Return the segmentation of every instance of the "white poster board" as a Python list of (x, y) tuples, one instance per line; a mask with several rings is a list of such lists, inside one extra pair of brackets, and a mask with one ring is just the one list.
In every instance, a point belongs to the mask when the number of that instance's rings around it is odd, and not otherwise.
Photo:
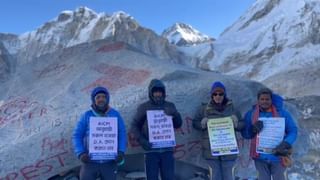
[(272, 153), (272, 149), (273, 149), (283, 141), (285, 129), (285, 119), (281, 117), (260, 117), (259, 120), (263, 121), (263, 126), (264, 124), (262, 131), (258, 134), (257, 139), (257, 147), (256, 152), (259, 153), (263, 153), (268, 154)]
[(89, 132), (89, 151), (90, 159), (93, 160), (109, 160), (113, 159), (117, 156), (118, 142), (118, 129), (117, 118), (115, 117), (90, 117)]
[(152, 145), (152, 148), (156, 148), (173, 147), (176, 145), (175, 138), (174, 130), (173, 126), (172, 117), (165, 114), (163, 110), (148, 110), (147, 113), (148, 128), (149, 136), (149, 141)]
[(233, 122), (231, 118), (232, 117), (226, 117), (222, 118), (219, 118), (209, 119), (207, 125), (209, 136), (210, 145), (211, 151), (212, 156), (218, 156), (225, 155), (238, 154), (239, 152), (235, 134)]

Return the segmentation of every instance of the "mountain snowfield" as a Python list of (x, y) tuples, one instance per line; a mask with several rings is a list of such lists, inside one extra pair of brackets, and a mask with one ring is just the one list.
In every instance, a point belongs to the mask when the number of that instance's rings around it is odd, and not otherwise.
[[(189, 44), (179, 45), (178, 49), (188, 55), (192, 57), (195, 62), (191, 63), (191, 66), (213, 71), (218, 71), (226, 74), (239, 76), (262, 82), (278, 92), (288, 97), (297, 97), (307, 95), (320, 95), (319, 87), (320, 81), (318, 77), (320, 68), (320, 53), (318, 50), (320, 46), (320, 2), (317, 0), (298, 0), (292, 3), (292, 0), (257, 0), (236, 22), (229, 27), (218, 37), (212, 43), (205, 40), (201, 42), (197, 40), (196, 43), (189, 42)], [(165, 36), (171, 42), (187, 42), (189, 38), (185, 33), (189, 31), (182, 31), (180, 37), (185, 40), (178, 40), (180, 29), (177, 27), (175, 33), (170, 32), (176, 36)], [(304, 81), (296, 81), (302, 77), (304, 77)], [(300, 88), (305, 86), (306, 91)], [(307, 72), (311, 76), (305, 76)], [(195, 32), (190, 34), (195, 36)], [(203, 40), (207, 36), (203, 35)]]
[(60, 13), (58, 17), (46, 23), (34, 31), (25, 33), (19, 36), (8, 34), (0, 34), (0, 39), (10, 54), (16, 54), (20, 64), (28, 62), (35, 57), (38, 57), (44, 54), (53, 52), (59, 49), (70, 47), (78, 44), (90, 42), (101, 39), (109, 39), (114, 41), (125, 42), (142, 51), (152, 56), (154, 56), (160, 59), (170, 59), (175, 62), (180, 63), (185, 63), (189, 62), (187, 57), (176, 50), (175, 46), (171, 45), (168, 40), (159, 36), (151, 30), (140, 26), (131, 16), (123, 12), (117, 12), (110, 16), (104, 13), (98, 14), (92, 10), (86, 7), (81, 7), (73, 11), (64, 11)]
[(182, 23), (175, 23), (174, 25), (169, 28), (165, 29), (161, 35), (162, 36), (167, 38), (171, 44), (174, 44), (178, 46), (190, 46), (195, 45), (201, 43), (213, 41), (213, 38), (211, 38), (195, 29), (190, 25), (189, 25)]
[[(180, 162), (192, 162), (192, 165), (203, 167), (198, 144), (199, 135), (190, 128), (190, 121), (195, 112), (197, 105), (206, 100), (211, 83), (217, 79), (226, 83), (230, 95), (243, 114), (254, 103), (256, 91), (262, 86), (258, 81), (289, 98), (287, 106), (293, 114), (299, 126), (299, 137), (295, 146), (294, 164), (289, 170), (289, 179), (315, 179), (320, 176), (319, 165), (319, 133), (319, 108), (320, 60), (319, 48), (320, 42), (320, 1), (316, 0), (281, 0), (258, 0), (237, 21), (216, 38), (208, 37), (187, 24), (177, 23), (166, 29), (159, 35), (147, 28), (143, 27), (132, 17), (124, 12), (117, 12), (111, 15), (104, 13), (97, 13), (86, 7), (79, 8), (74, 11), (63, 11), (58, 16), (31, 32), (27, 32), (21, 35), (7, 34), (0, 34), (0, 137), (5, 140), (0, 143), (0, 179), (28, 179), (23, 172), (32, 172), (36, 179), (43, 179), (78, 166), (79, 162), (73, 155), (70, 140), (71, 132), (80, 114), (90, 106), (89, 94), (91, 89), (97, 85), (103, 85), (109, 87), (111, 94), (111, 104), (122, 112), (128, 128), (136, 106), (147, 98), (146, 87), (152, 78), (161, 78), (168, 87), (168, 99), (176, 103), (185, 120), (183, 130), (177, 134), (178, 149), (176, 155)], [(241, 179), (256, 177), (254, 167), (247, 153), (249, 143), (240, 139), (241, 147), (240, 159), (236, 167), (236, 175)], [(127, 163), (137, 162), (136, 155), (142, 151), (131, 138), (128, 151), (129, 156), (134, 158)], [(186, 172), (184, 179), (191, 178), (194, 168), (189, 167), (177, 172)]]
[[(214, 51), (215, 57), (209, 62), (211, 70), (217, 70), (227, 74), (238, 75), (262, 82), (264, 82), (275, 90), (289, 97), (294, 97), (308, 95), (320, 95), (319, 86), (314, 84), (319, 84), (319, 77), (314, 80), (309, 78), (308, 76), (304, 76), (306, 81), (312, 81), (305, 85), (303, 81), (296, 82), (287, 86), (285, 85), (287, 80), (298, 78), (305, 72), (311, 70), (310, 74), (317, 73), (320, 68), (320, 6), (320, 1), (316, 0), (298, 0), (293, 3), (292, 0), (257, 0), (247, 12), (238, 19), (233, 25), (226, 29), (214, 43)], [(308, 89), (306, 92), (300, 91), (290, 92), (290, 89), (301, 89), (301, 87)], [(274, 83), (283, 84), (281, 87), (274, 86)], [(290, 76), (285, 76), (285, 73), (289, 74), (291, 71)]]

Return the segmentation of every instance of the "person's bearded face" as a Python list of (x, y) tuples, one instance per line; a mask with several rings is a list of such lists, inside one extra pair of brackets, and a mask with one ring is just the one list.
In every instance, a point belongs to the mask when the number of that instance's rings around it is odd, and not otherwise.
[(104, 93), (100, 93), (96, 95), (95, 98), (95, 105), (100, 108), (104, 108), (105, 107), (107, 102), (106, 101), (106, 95)]

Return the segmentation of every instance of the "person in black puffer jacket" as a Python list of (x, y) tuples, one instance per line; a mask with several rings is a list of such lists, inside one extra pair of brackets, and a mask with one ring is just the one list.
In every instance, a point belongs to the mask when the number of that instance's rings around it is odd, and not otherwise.
[(145, 160), (147, 179), (152, 180), (158, 180), (159, 169), (160, 170), (161, 180), (174, 180), (174, 160), (173, 153), (174, 147), (166, 147), (156, 148), (149, 142), (148, 129), (147, 111), (161, 110), (168, 116), (172, 116), (172, 123), (174, 129), (182, 127), (182, 121), (180, 113), (177, 110), (174, 104), (165, 100), (166, 94), (165, 86), (161, 81), (157, 79), (153, 79), (150, 83), (148, 88), (149, 94), (149, 100), (141, 104), (138, 108), (131, 125), (131, 132), (145, 151)]

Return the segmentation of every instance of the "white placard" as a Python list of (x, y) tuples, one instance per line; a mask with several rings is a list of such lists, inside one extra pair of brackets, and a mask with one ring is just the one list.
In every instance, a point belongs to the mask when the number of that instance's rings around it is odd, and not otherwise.
[(239, 152), (235, 134), (233, 122), (231, 118), (232, 117), (223, 117), (225, 118), (221, 118), (209, 119), (207, 125), (209, 135), (209, 139), (211, 151), (212, 156), (218, 156), (225, 155), (238, 154)]
[(165, 114), (163, 110), (149, 110), (151, 111), (147, 111), (148, 128), (149, 136), (149, 141), (152, 145), (152, 148), (172, 147), (176, 145), (175, 138), (174, 130), (173, 126), (172, 117)]
[(270, 118), (264, 117), (260, 117), (259, 120), (263, 121), (263, 126), (264, 124), (262, 131), (258, 134), (257, 139), (257, 147), (256, 152), (259, 153), (263, 153), (268, 154), (272, 153), (272, 149), (273, 149), (283, 141), (285, 128), (285, 119), (281, 117), (268, 117)]
[(115, 117), (90, 117), (89, 123), (90, 121), (89, 138), (89, 151), (90, 159), (93, 160), (109, 160), (113, 159), (117, 156), (118, 142), (118, 129), (117, 118)]

